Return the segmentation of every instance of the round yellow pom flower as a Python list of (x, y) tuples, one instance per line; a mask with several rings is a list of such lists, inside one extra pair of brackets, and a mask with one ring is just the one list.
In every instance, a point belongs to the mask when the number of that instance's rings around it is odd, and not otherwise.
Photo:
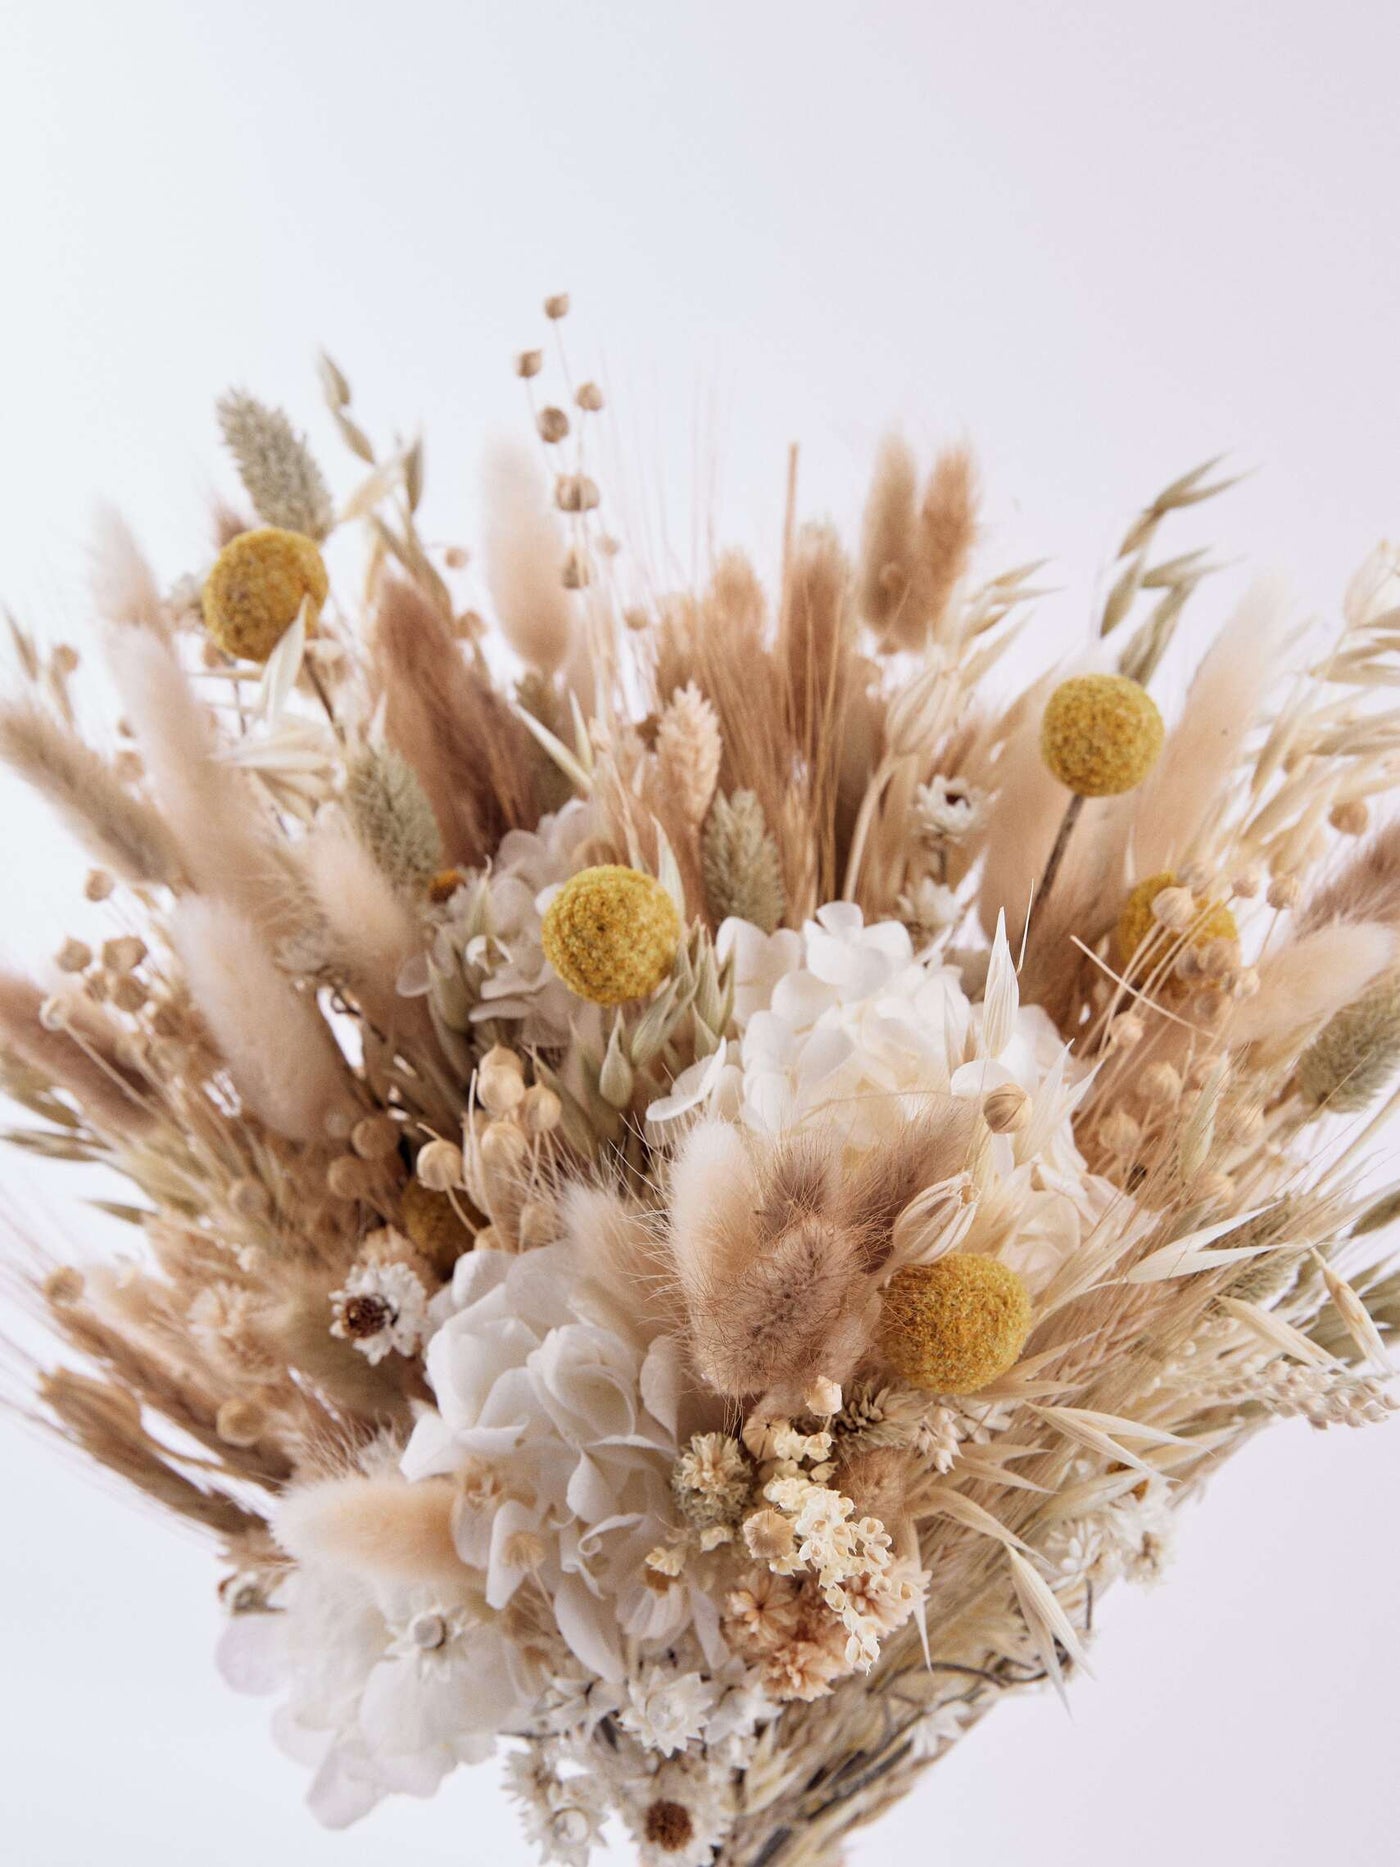
[(238, 534), (222, 549), (204, 585), (202, 603), (205, 625), (213, 641), (231, 657), (261, 662), (266, 661), (306, 600), (308, 604), (308, 628), (313, 630), (329, 589), (323, 557), (312, 539), (299, 533), (268, 527)]
[[(1162, 927), (1153, 910), (1153, 904), (1164, 891), (1182, 886), (1173, 873), (1163, 872), (1139, 882), (1128, 896), (1117, 925), (1115, 940), (1119, 956), (1126, 963), (1147, 939)], [(1238, 940), (1238, 926), (1230, 909), (1223, 903), (1196, 901), (1194, 915), (1183, 935), (1170, 935), (1158, 942), (1159, 958), (1175, 948), (1177, 938), (1184, 938), (1191, 947), (1200, 949), (1219, 939), (1234, 941)]]
[(402, 1189), (400, 1204), (400, 1223), (406, 1236), (441, 1275), (449, 1276), (456, 1259), (473, 1247), (473, 1234), (459, 1216), (447, 1194), (429, 1189), (416, 1179), (411, 1179)]
[(597, 1004), (614, 1005), (652, 993), (670, 972), (681, 938), (680, 918), (668, 893), (658, 881), (634, 869), (616, 864), (585, 869), (571, 878), (551, 902), (543, 918), (541, 938), (545, 955), (568, 987), (579, 996)]
[(885, 1291), (877, 1334), (878, 1347), (892, 1367), (913, 1386), (927, 1391), (957, 1395), (977, 1392), (1015, 1364), (1029, 1334), (1032, 1318), (1030, 1295), (1021, 1276), (998, 1260), (985, 1255), (954, 1253), (931, 1263), (906, 1266), (895, 1273)]
[(1051, 694), (1042, 719), (1041, 750), (1047, 768), (1065, 787), (1083, 797), (1103, 797), (1127, 792), (1142, 782), (1160, 755), (1164, 737), (1163, 721), (1155, 704), (1141, 684), (1118, 674), (1088, 674), (1063, 681)]

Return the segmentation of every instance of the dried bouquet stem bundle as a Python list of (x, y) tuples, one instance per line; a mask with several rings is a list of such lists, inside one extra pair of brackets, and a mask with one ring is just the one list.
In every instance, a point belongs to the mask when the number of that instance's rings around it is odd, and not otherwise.
[(22, 1115), (8, 1139), (43, 1156), (115, 1168), (130, 1184), (124, 1265), (46, 1263), (33, 1286), (63, 1353), (35, 1402), (59, 1434), (215, 1541), (226, 1569), (221, 1665), (234, 1687), (279, 1695), (278, 1733), (313, 1769), (311, 1806), (334, 1826), (507, 1745), (509, 1781), (542, 1859), (581, 1867), (615, 1814), (650, 1867), (820, 1867), (1007, 1693), (1067, 1682), (1083, 1663), (1105, 1586), (1162, 1570), (1179, 1501), (1271, 1419), (1359, 1425), (1384, 1418), (1400, 1278), (1377, 1247), (1398, 1206), (1365, 1172), (1400, 1069), (1400, 833), (1384, 806), (1400, 767), (1400, 554), (1381, 546), (1349, 583), (1335, 628), (1301, 630), (1270, 586), (1251, 588), (1172, 709), (1156, 676), (1209, 560), (1158, 549), (1164, 531), (1224, 487), (1214, 462), (1172, 483), (1129, 527), (1087, 651), (1009, 686), (1007, 653), (1037, 596), (1035, 565), (984, 576), (978, 477), (963, 446), (923, 468), (899, 441), (880, 455), (858, 551), (791, 512), (776, 590), (742, 557), (722, 556), (692, 592), (634, 585), (592, 468), (601, 390), (571, 383), (563, 354), (552, 400), (542, 348), (518, 357), (540, 451), (491, 457), (481, 591), (466, 552), (424, 536), (422, 445), (377, 449), (329, 360), (322, 386), (363, 482), (341, 500), (289, 418), (238, 391), (217, 412), (256, 525), (222, 509), (216, 556), (166, 588), (119, 520), (104, 520), (94, 592), (123, 719), (111, 746), (83, 732), (78, 655), (11, 628), (19, 677), (0, 709), (0, 751), (84, 840), (108, 938), (64, 941), (49, 980), (0, 979), (0, 1082)]

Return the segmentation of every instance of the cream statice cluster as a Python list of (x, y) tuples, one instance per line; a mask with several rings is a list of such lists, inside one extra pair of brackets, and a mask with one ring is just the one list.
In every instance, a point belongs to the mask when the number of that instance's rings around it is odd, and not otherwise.
[(189, 564), (162, 579), (114, 519), (100, 541), (94, 637), (121, 700), (111, 732), (93, 723), (80, 651), (13, 625), (18, 687), (0, 706), (0, 749), (91, 850), (77, 927), (42, 978), (0, 975), (0, 1077), (30, 1154), (123, 1177), (112, 1258), (44, 1264), (32, 1285), (63, 1352), (38, 1386), (43, 1413), (70, 1442), (213, 1540), (225, 1569), (220, 1667), (233, 1687), (273, 1697), (276, 1741), (309, 1769), (311, 1809), (335, 1827), (497, 1753), (539, 1859), (583, 1867), (619, 1823), (645, 1867), (819, 1867), (1004, 1696), (1074, 1676), (1111, 1583), (1161, 1575), (1180, 1501), (1266, 1422), (1366, 1425), (1384, 1418), (1400, 1287), (1383, 1242), (1398, 1205), (1363, 1162), (1400, 1062), (1400, 834), (1386, 804), (1399, 763), (1396, 551), (1382, 546), (1347, 588), (1335, 626), (1274, 690), (1296, 623), (1261, 586), (1224, 618), (1170, 721), (1153, 693), (1203, 560), (1161, 537), (1222, 486), (1203, 468), (1168, 486), (1131, 524), (1084, 649), (1016, 684), (1007, 652), (1038, 592), (1033, 568), (981, 569), (978, 482), (963, 448), (921, 466), (898, 441), (880, 453), (858, 550), (794, 515), (771, 587), (743, 556), (720, 554), (696, 589), (661, 589), (608, 530), (593, 464), (602, 391), (526, 349), (517, 360), (540, 450), (493, 459), (479, 561), (426, 524), (422, 449), (375, 443), (338, 368), (323, 364), (327, 418), (360, 466), (337, 495), (286, 415), (237, 393), (218, 412), (242, 484)]

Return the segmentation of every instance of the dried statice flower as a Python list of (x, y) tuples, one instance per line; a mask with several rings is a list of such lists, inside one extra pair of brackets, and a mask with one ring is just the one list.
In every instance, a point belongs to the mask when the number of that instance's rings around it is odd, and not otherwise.
[(694, 1435), (673, 1470), (671, 1483), (678, 1510), (687, 1523), (702, 1533), (732, 1531), (737, 1524), (751, 1495), (752, 1467), (740, 1443), (720, 1432)]

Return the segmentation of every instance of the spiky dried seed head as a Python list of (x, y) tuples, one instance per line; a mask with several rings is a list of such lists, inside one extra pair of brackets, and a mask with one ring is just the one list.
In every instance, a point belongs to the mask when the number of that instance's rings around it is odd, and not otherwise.
[(542, 350), (535, 349), (518, 352), (515, 365), (517, 375), (523, 379), (531, 379), (540, 373), (543, 368), (544, 359)]
[(553, 321), (560, 320), (568, 314), (570, 307), (570, 299), (568, 293), (558, 293), (545, 298), (543, 309), (546, 317)]
[(570, 424), (567, 412), (556, 406), (547, 406), (541, 410), (537, 419), (537, 428), (541, 438), (546, 444), (555, 444), (563, 440), (570, 432)]
[(1364, 1109), (1381, 1091), (1400, 1065), (1400, 974), (1389, 974), (1331, 1019), (1298, 1061), (1298, 1085), (1305, 1100), (1317, 1111), (1344, 1115)]
[(930, 1264), (907, 1265), (895, 1273), (884, 1293), (876, 1342), (887, 1361), (910, 1384), (926, 1391), (957, 1395), (977, 1392), (1014, 1366), (1031, 1331), (1032, 1309), (1028, 1288), (1020, 1275), (994, 1257), (955, 1252)]
[(1114, 796), (1133, 789), (1149, 774), (1161, 751), (1166, 729), (1153, 699), (1139, 683), (1119, 674), (1088, 674), (1067, 679), (1052, 691), (1042, 719), (1041, 748), (1044, 762), (1054, 777), (1077, 795), (1088, 797)]
[(581, 385), (576, 394), (575, 400), (579, 407), (588, 412), (598, 412), (604, 407), (604, 396), (598, 385), (591, 380)]

